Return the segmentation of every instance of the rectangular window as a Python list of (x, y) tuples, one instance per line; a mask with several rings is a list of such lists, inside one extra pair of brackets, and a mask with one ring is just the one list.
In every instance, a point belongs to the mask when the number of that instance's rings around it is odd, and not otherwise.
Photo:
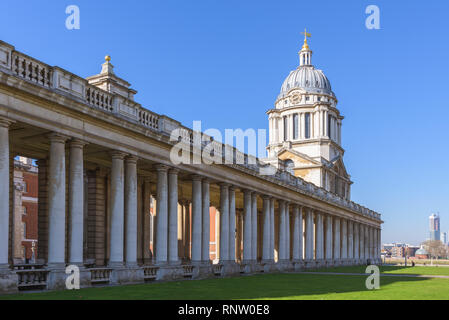
[(294, 114), (293, 117), (293, 138), (294, 140), (298, 139), (298, 114)]
[(333, 138), (331, 136), (332, 120), (332, 116), (330, 115), (328, 115), (328, 120), (327, 131), (327, 135), (329, 138)]
[(310, 138), (310, 113), (305, 113), (305, 138), (308, 139)]
[(287, 141), (288, 137), (288, 123), (287, 118), (285, 115), (283, 118), (284, 129), (283, 127), (284, 131), (283, 129), (284, 132), (283, 133), (284, 141)]
[(26, 239), (27, 239), (27, 225), (24, 221), (23, 226), (23, 238)]

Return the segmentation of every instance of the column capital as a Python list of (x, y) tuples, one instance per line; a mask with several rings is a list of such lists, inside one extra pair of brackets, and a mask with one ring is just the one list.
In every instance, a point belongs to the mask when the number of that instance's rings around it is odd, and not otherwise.
[(64, 143), (69, 139), (69, 137), (62, 134), (56, 133), (57, 132), (53, 132), (46, 135), (46, 136), (51, 142)]
[(159, 172), (164, 172), (168, 171), (169, 168), (170, 167), (164, 164), (157, 164), (155, 165), (154, 166), (155, 170)]
[(229, 187), (230, 192), (231, 190), (234, 191), (238, 188), (234, 185), (230, 184)]
[(123, 160), (127, 154), (121, 151), (113, 150), (115, 151), (111, 151), (110, 154), (112, 158), (112, 159), (116, 159)]
[(10, 125), (16, 122), (17, 121), (11, 120), (9, 119), (4, 117), (0, 117), (0, 127), (7, 128), (9, 128)]
[(249, 189), (241, 189), (241, 190), (244, 194), (248, 194), (250, 195), (255, 191), (253, 191)]
[(168, 173), (172, 175), (178, 175), (178, 174), (180, 171), (180, 169), (174, 167), (170, 167), (168, 170)]
[(138, 157), (134, 155), (127, 155), (125, 158), (125, 162), (128, 163), (132, 163), (136, 164), (138, 160)]
[(191, 179), (194, 181), (201, 181), (205, 178), (204, 177), (200, 175), (194, 174), (195, 175), (191, 175)]
[(264, 194), (261, 196), (263, 200), (271, 200), (272, 197), (268, 195)]
[(82, 140), (75, 138), (74, 138), (69, 141), (69, 147), (72, 148), (80, 148), (82, 149), (85, 145), (89, 144), (88, 143)]

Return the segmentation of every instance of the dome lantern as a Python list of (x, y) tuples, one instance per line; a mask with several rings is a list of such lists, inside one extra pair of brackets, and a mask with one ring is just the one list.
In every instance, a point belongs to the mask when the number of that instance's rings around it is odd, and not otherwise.
[(300, 64), (300, 66), (307, 65), (307, 66), (312, 65), (312, 59), (311, 61), (312, 56), (312, 52), (309, 47), (307, 41), (308, 36), (310, 39), (311, 35), (311, 34), (307, 32), (306, 28), (304, 31), (304, 32), (300, 33), (304, 35), (304, 43), (302, 48), (299, 52)]

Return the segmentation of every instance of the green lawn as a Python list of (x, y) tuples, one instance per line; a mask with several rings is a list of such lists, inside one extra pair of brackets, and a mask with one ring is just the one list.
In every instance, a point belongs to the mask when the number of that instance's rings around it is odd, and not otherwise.
[(0, 299), (161, 299), (165, 300), (180, 299), (198, 300), (211, 299), (296, 299), (300, 300), (309, 299), (370, 299), (449, 299), (449, 279), (438, 279), (403, 277), (381, 277), (381, 289), (372, 291), (365, 288), (366, 276), (338, 275), (291, 274), (266, 274), (233, 278), (190, 281), (180, 281), (116, 287), (91, 288), (74, 291), (69, 291), (34, 293), (4, 296), (0, 297)]
[[(395, 266), (381, 266), (380, 269), (381, 273), (390, 274), (399, 274), (422, 275), (436, 275), (449, 276), (449, 267), (437, 267), (417, 266), (413, 267)], [(309, 271), (327, 272), (348, 273), (365, 273), (366, 266), (352, 266), (348, 267), (339, 267), (318, 269)]]

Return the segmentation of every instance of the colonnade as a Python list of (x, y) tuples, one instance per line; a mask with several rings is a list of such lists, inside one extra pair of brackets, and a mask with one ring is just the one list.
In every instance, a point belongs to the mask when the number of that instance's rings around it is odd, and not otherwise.
[[(152, 263), (159, 265), (181, 265), (180, 255), (189, 256), (191, 264), (210, 264), (210, 191), (212, 182), (219, 186), (219, 236), (218, 261), (222, 264), (232, 263), (251, 264), (280, 264), (297, 263), (306, 266), (353, 264), (378, 261), (380, 248), (380, 230), (374, 226), (328, 212), (323, 212), (310, 207), (273, 197), (269, 192), (263, 194), (223, 182), (218, 182), (199, 175), (190, 175), (192, 191), (191, 202), (191, 221), (184, 221), (192, 227), (181, 226), (178, 217), (178, 176), (181, 169), (157, 163), (154, 167), (156, 174), (156, 211), (155, 242)], [(83, 213), (84, 191), (83, 176), (83, 149), (86, 143), (57, 133), (47, 135), (50, 146), (48, 176), (48, 266), (83, 263), (83, 234), (85, 219)], [(138, 262), (137, 254), (138, 248), (137, 179), (138, 157), (119, 151), (111, 151), (109, 155), (111, 160), (110, 179), (110, 266), (135, 266)], [(9, 127), (12, 121), (1, 118), (0, 126), (0, 265), (8, 265), (8, 250), (10, 207), (9, 193), (10, 175)], [(178, 235), (181, 228), (191, 243), (191, 254), (179, 253)], [(243, 193), (243, 211), (241, 219), (236, 211), (236, 192)], [(66, 150), (68, 154), (68, 176), (66, 172)], [(260, 199), (263, 207), (257, 207)], [(66, 240), (69, 247), (66, 254)], [(236, 227), (242, 223), (242, 228)]]

